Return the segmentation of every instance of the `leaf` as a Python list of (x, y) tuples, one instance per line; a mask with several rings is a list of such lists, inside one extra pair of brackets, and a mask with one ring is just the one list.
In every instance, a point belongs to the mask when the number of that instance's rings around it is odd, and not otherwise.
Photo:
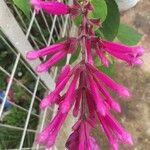
[(75, 62), (78, 58), (80, 54), (81, 49), (81, 45), (80, 47), (79, 45), (75, 53), (72, 54), (69, 62), (71, 64)]
[(140, 33), (133, 28), (128, 26), (129, 25), (121, 24), (120, 24), (117, 36), (118, 40), (125, 44), (130, 45), (136, 45), (140, 40), (142, 36)]
[(82, 17), (83, 18), (81, 14), (75, 18), (74, 21), (74, 22), (77, 27), (79, 27), (82, 21)]
[(106, 39), (111, 41), (114, 40), (114, 39), (117, 35), (120, 22), (120, 16), (118, 6), (115, 1), (116, 0), (105, 0), (107, 5), (107, 16), (105, 20), (102, 25), (102, 29), (101, 27), (100, 30), (103, 34), (105, 38)]
[(113, 60), (112, 61), (112, 57), (111, 60), (112, 62), (110, 64), (108, 68), (104, 66), (101, 64), (101, 61), (98, 56), (97, 58), (96, 56), (95, 60), (95, 64), (98, 69), (110, 76), (113, 76), (115, 72), (115, 64)]
[(97, 30), (96, 28), (95, 33), (96, 36), (104, 38), (104, 36), (102, 32), (98, 29)]
[(107, 6), (105, 0), (91, 0), (92, 5), (93, 3), (94, 9), (90, 14), (89, 13), (90, 17), (91, 17), (94, 18), (92, 17), (96, 18), (100, 18), (102, 22), (106, 19), (107, 13)]
[(60, 67), (64, 66), (66, 64), (67, 58), (68, 57), (64, 57), (56, 63), (55, 66)]
[(29, 0), (13, 0), (14, 4), (21, 10), (22, 10), (22, 11), (26, 16), (28, 19), (30, 17), (30, 13), (31, 5), (29, 4)]

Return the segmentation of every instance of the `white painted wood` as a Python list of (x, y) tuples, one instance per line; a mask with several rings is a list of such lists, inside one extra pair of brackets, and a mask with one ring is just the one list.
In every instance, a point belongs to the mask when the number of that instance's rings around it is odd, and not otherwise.
[[(16, 49), (20, 52), (24, 59), (26, 59), (26, 52), (33, 49), (31, 45), (26, 38), (26, 37), (18, 24), (16, 20), (10, 11), (6, 4), (4, 0), (0, 0), (0, 27), (1, 29), (7, 37), (11, 42)], [(48, 88), (52, 90), (54, 88), (55, 84), (53, 80), (49, 74), (47, 73), (38, 73), (38, 75), (40, 78), (45, 84)], [(28, 62), (32, 69), (34, 70), (38, 63), (39, 64), (40, 64), (40, 60), (39, 59), (32, 61)]]

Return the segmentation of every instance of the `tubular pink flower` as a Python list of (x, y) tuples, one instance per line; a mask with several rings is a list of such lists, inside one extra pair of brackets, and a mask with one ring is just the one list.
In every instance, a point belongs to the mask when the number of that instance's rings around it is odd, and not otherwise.
[(109, 67), (109, 62), (104, 53), (103, 50), (98, 48), (98, 46), (96, 46), (96, 52), (101, 61), (104, 66)]
[(74, 97), (75, 97), (75, 103), (73, 111), (73, 116), (76, 117), (78, 116), (80, 104), (81, 100), (82, 92), (81, 91), (77, 91)]
[(96, 83), (94, 81), (92, 77), (89, 77), (89, 81), (87, 81), (88, 83), (86, 84), (89, 84), (91, 89), (92, 96), (96, 106), (97, 111), (101, 113), (101, 115), (105, 116), (106, 112), (106, 108), (104, 104), (103, 100), (100, 95), (97, 89)]
[(51, 54), (53, 54), (49, 60), (44, 63), (43, 63), (38, 66), (37, 65), (36, 71), (39, 72), (47, 71), (49, 68), (55, 64), (66, 55), (68, 54), (66, 53), (74, 53), (78, 46), (78, 40), (76, 38), (72, 37), (70, 39), (69, 37), (66, 41), (51, 45), (51, 46), (35, 51), (31, 51), (27, 52), (26, 58), (30, 60), (35, 59), (39, 57), (45, 56)]
[(132, 137), (131, 136), (118, 122), (110, 113), (108, 113), (105, 118), (105, 121), (110, 125), (112, 125), (110, 127), (113, 132), (117, 135), (119, 139), (126, 143), (133, 145)]
[(97, 77), (97, 78), (104, 82), (107, 86), (116, 91), (120, 96), (124, 96), (129, 97), (130, 95), (130, 94), (127, 88), (123, 86), (118, 84), (118, 83), (114, 81), (107, 75), (99, 70), (95, 68), (89, 64), (87, 64), (87, 65), (91, 72), (92, 71)]
[(86, 90), (87, 106), (88, 104), (89, 113), (91, 117), (95, 117), (95, 104), (91, 93), (89, 92), (91, 91)]
[(60, 97), (60, 93), (64, 88), (68, 81), (71, 77), (72, 75), (79, 71), (79, 65), (76, 65), (73, 69), (72, 68), (68, 74), (67, 74), (65, 78), (63, 78), (61, 82), (57, 84), (56, 85), (55, 90), (48, 95), (42, 100), (40, 104), (40, 108), (42, 109), (58, 101), (62, 101), (62, 99), (64, 100), (66, 96), (66, 95), (65, 93), (63, 97)]
[(81, 150), (87, 149), (84, 147), (86, 147), (85, 142), (86, 138), (85, 131), (86, 133), (84, 123), (81, 123), (79, 130), (79, 142), (80, 140), (78, 147), (79, 145), (78, 149)]
[(105, 122), (104, 122), (102, 118), (98, 115), (98, 117), (101, 123), (102, 127), (102, 128), (104, 131), (109, 142), (111, 146), (111, 149), (114, 150), (118, 150), (118, 139), (117, 141), (116, 137), (114, 137), (112, 133)]
[(57, 125), (58, 122), (60, 118), (60, 113), (58, 113), (53, 119), (51, 122), (51, 123), (48, 124), (47, 127), (45, 127), (43, 131), (37, 136), (37, 139), (38, 143), (45, 144), (46, 143), (49, 136), (49, 131), (56, 125)]
[(77, 121), (78, 126), (69, 137), (66, 143), (66, 148), (70, 150), (101, 150), (95, 139), (92, 137), (90, 135), (91, 126), (88, 124), (87, 120), (82, 121), (78, 122)]
[(73, 103), (74, 99), (74, 97), (76, 86), (79, 76), (79, 74), (75, 74), (73, 79), (66, 94), (66, 96), (60, 107), (61, 112), (63, 113), (67, 113), (70, 109)]
[(58, 85), (69, 73), (71, 69), (71, 66), (69, 64), (64, 66), (59, 74), (59, 76), (57, 78), (56, 85)]
[(38, 50), (31, 51), (27, 52), (26, 57), (27, 59), (31, 60), (41, 57), (51, 54), (55, 53), (61, 50), (65, 49), (65, 43), (63, 42), (59, 43), (57, 43), (42, 49)]
[(112, 55), (127, 62), (129, 65), (139, 65), (143, 63), (143, 61), (138, 57), (140, 56), (136, 56), (131, 54), (123, 54), (115, 52), (110, 52)]
[(57, 97), (64, 88), (66, 84), (70, 78), (71, 75), (66, 76), (59, 84), (58, 84), (53, 92), (52, 92), (42, 100), (40, 104), (40, 108), (42, 109), (48, 106), (49, 105), (50, 105), (55, 102), (55, 101)]
[(101, 85), (99, 81), (95, 78), (95, 82), (96, 82), (98, 88), (105, 97), (107, 102), (110, 106), (111, 108), (118, 112), (121, 112), (121, 108), (119, 104), (113, 99), (109, 93), (104, 87), (104, 86)]
[(45, 145), (45, 143), (47, 147), (51, 147), (54, 143), (57, 135), (67, 115), (68, 114), (63, 114), (60, 112), (57, 113), (57, 114), (51, 122), (52, 123), (49, 123), (47, 127), (38, 135), (37, 139), (38, 143), (43, 144)]
[(141, 46), (128, 46), (120, 43), (107, 41), (102, 40), (102, 43), (105, 49), (106, 48), (110, 50), (110, 51), (114, 51), (122, 53), (130, 53), (133, 54), (131, 53), (138, 54), (141, 56), (144, 52), (144, 48)]
[(66, 55), (66, 52), (65, 51), (61, 51), (59, 52), (58, 52), (52, 56), (49, 60), (44, 63), (41, 64), (37, 66), (36, 70), (37, 72), (41, 72), (46, 71), (55, 64)]
[(33, 7), (34, 5), (35, 9), (43, 9), (46, 13), (51, 14), (57, 15), (68, 14), (70, 10), (70, 7), (67, 5), (61, 2), (54, 1), (52, 2), (47, 1), (35, 0), (31, 0), (31, 3)]
[(109, 138), (109, 142), (113, 145), (112, 146), (117, 144), (112, 144), (114, 143), (113, 136), (114, 135), (117, 142), (117, 139), (123, 142), (124, 143), (126, 143), (132, 145), (133, 143), (131, 135), (121, 126), (113, 116), (109, 113), (108, 112), (106, 116), (101, 116), (101, 114), (99, 113), (97, 113), (99, 119), (108, 138)]
[(107, 41), (101, 40), (103, 41), (99, 41), (99, 46), (103, 48), (109, 53), (114, 56), (127, 62), (131, 65), (138, 65), (142, 63), (143, 62), (140, 58), (140, 57), (144, 52), (144, 48), (141, 46), (127, 46), (119, 43)]

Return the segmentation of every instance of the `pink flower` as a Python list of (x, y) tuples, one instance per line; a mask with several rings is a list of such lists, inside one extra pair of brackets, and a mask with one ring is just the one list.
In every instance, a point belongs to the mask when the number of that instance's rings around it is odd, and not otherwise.
[(60, 15), (64, 14), (68, 14), (70, 10), (70, 7), (67, 5), (61, 2), (53, 1), (49, 1), (35, 0), (31, 0), (31, 4), (35, 7), (37, 14), (41, 8), (42, 9), (49, 14)]
[[(71, 77), (76, 71), (78, 68), (78, 64), (77, 66), (70, 70), (70, 72), (68, 72), (66, 76), (62, 79), (62, 81), (58, 83), (59, 82), (57, 82), (55, 90), (48, 95), (41, 101), (40, 106), (41, 109), (45, 108), (50, 105), (55, 103), (56, 102), (64, 100), (66, 96), (66, 93), (65, 95), (62, 99), (62, 97), (60, 97), (61, 90), (62, 91), (67, 83)], [(77, 80), (78, 76), (75, 76), (75, 81), (72, 81), (72, 85), (69, 86), (74, 89), (76, 87), (71, 87), (76, 85), (73, 83), (78, 81)], [(61, 72), (65, 71), (64, 70), (64, 68), (63, 68)], [(71, 96), (73, 96), (74, 92), (73, 90), (73, 94)], [(69, 96), (71, 95), (67, 95)]]
[(76, 91), (76, 92), (74, 96), (75, 102), (73, 112), (73, 116), (76, 117), (77, 117), (79, 113), (81, 100), (82, 92), (83, 91), (80, 90)]
[(89, 70), (94, 74), (96, 75), (94, 76), (98, 76), (96, 77), (106, 85), (112, 89), (113, 90), (117, 92), (120, 96), (124, 96), (129, 97), (130, 95), (130, 94), (127, 88), (123, 86), (118, 84), (118, 83), (114, 81), (107, 75), (101, 71), (97, 69), (91, 65), (87, 63), (86, 65), (87, 65)]
[[(84, 149), (93, 150), (93, 149), (98, 150), (100, 149), (96, 142), (94, 138), (90, 136), (90, 129), (95, 127), (96, 121), (95, 115), (97, 115), (110, 144), (113, 150), (118, 150), (118, 144), (121, 142), (129, 144), (132, 144), (132, 140), (131, 136), (114, 118), (109, 112), (110, 107), (111, 108), (119, 112), (121, 111), (119, 104), (114, 100), (106, 89), (103, 85), (102, 81), (105, 82), (105, 78), (107, 82), (114, 83), (116, 84), (112, 84), (118, 91), (119, 85), (112, 80), (113, 79), (109, 80), (108, 76), (103, 74), (104, 78), (100, 81), (95, 71), (94, 73), (95, 68), (89, 64), (83, 65), (82, 63), (76, 66), (72, 70), (68, 65), (63, 68), (60, 76), (67, 75), (62, 81), (57, 84), (55, 90), (49, 94), (46, 98), (43, 99), (40, 105), (41, 108), (44, 108), (51, 104), (58, 102), (59, 106), (59, 110), (57, 114), (50, 124), (40, 133), (37, 139), (38, 143), (46, 145), (47, 147), (51, 147), (54, 143), (57, 135), (68, 113), (74, 105), (73, 113), (75, 117), (76, 116), (80, 115), (78, 122), (73, 126), (73, 132), (70, 136), (66, 144), (66, 147), (71, 150), (80, 150)], [(73, 78), (66, 92), (61, 96), (61, 92), (64, 88), (69, 79)], [(87, 103), (88, 113), (86, 116), (85, 112), (85, 103)], [(79, 80), (79, 85), (78, 83)]]
[(105, 51), (101, 49), (100, 51), (98, 46), (96, 46), (95, 50), (96, 48), (96, 52), (101, 61), (101, 62), (105, 67), (109, 67), (109, 61), (106, 57), (105, 55)]
[(36, 69), (37, 72), (41, 72), (46, 71), (52, 66), (55, 64), (61, 59), (65, 56), (68, 54), (66, 53), (73, 53), (76, 49), (78, 46), (78, 40), (75, 38), (70, 38), (66, 40), (66, 41), (54, 44), (45, 48), (38, 50), (33, 51), (29, 51), (26, 56), (28, 60), (36, 59), (36, 58), (48, 55), (51, 55), (51, 58), (45, 62), (39, 65), (38, 66)]
[(101, 115), (105, 116), (106, 112), (106, 107), (104, 103), (104, 99), (100, 96), (99, 91), (95, 82), (94, 81), (93, 77), (90, 76), (87, 80), (87, 84), (91, 85), (90, 86), (90, 92), (93, 94), (91, 94), (96, 107), (96, 109)]
[(111, 55), (117, 58), (127, 62), (130, 65), (138, 65), (143, 63), (143, 62), (140, 57), (142, 56), (144, 52), (144, 48), (141, 46), (127, 46), (119, 43), (113, 42), (102, 40), (98, 40), (98, 44), (97, 42), (99, 48), (96, 49), (96, 51), (98, 55), (102, 61), (102, 63), (106, 65), (107, 67), (107, 63), (108, 63), (104, 55), (100, 54), (101, 53), (105, 51), (106, 52), (107, 52)]
[(65, 65), (60, 72), (57, 78), (56, 84), (58, 85), (69, 73), (71, 69), (71, 67), (68, 63), (68, 65)]
[[(127, 142), (125, 143), (131, 144), (131, 137), (119, 124), (112, 116), (109, 112), (110, 108), (118, 112), (122, 112), (120, 106), (113, 98), (107, 90), (104, 85), (105, 84), (111, 88), (119, 93), (120, 95), (129, 96), (128, 89), (120, 85), (114, 81), (109, 77), (100, 71), (90, 64), (81, 62), (81, 63), (77, 65), (71, 69), (69, 65), (64, 66), (61, 71), (57, 79), (56, 89), (53, 91), (41, 101), (40, 108), (44, 108), (52, 104), (57, 103), (59, 106), (59, 112), (56, 118), (59, 118), (60, 114), (61, 117), (66, 116), (73, 106), (73, 114), (75, 117), (80, 116), (78, 121), (73, 128), (74, 132), (70, 136), (68, 140), (66, 145), (68, 149), (73, 150), (79, 149), (80, 150), (85, 148), (90, 150), (93, 149), (100, 149), (95, 140), (90, 135), (90, 129), (95, 127), (96, 119), (95, 115), (97, 114), (99, 119), (111, 145), (113, 145), (114, 150), (118, 150), (118, 141)], [(52, 146), (56, 137), (58, 131), (61, 125), (56, 128), (54, 133), (53, 131), (53, 136), (49, 134), (52, 127), (51, 123), (49, 128), (48, 126), (41, 134), (39, 142), (44, 144), (45, 140), (50, 142), (45, 144), (48, 146)], [(65, 87), (68, 81), (72, 81), (66, 90), (62, 95), (62, 91)], [(85, 114), (85, 112), (88, 108), (88, 114)], [(43, 134), (45, 138), (41, 140)], [(85, 108), (85, 104), (87, 104), (87, 108)], [(58, 119), (53, 119), (56, 120)]]
[[(130, 96), (130, 94), (127, 88), (121, 85), (120, 85), (114, 81), (108, 76), (91, 65), (87, 63), (88, 64), (84, 65), (81, 63), (73, 68), (71, 70), (69, 65), (67, 65), (63, 68), (59, 77), (58, 78), (55, 90), (53, 91), (41, 101), (40, 108), (44, 108), (48, 106), (57, 102), (61, 103), (60, 108), (62, 112), (67, 112), (75, 101), (74, 111), (73, 109), (74, 116), (77, 116), (79, 109), (82, 95), (82, 91), (83, 87), (84, 89), (89, 91), (90, 97), (93, 101), (97, 111), (98, 111), (103, 115), (105, 116), (107, 109), (105, 108), (108, 106), (118, 112), (122, 112), (120, 106), (111, 96), (103, 84), (105, 84), (112, 89), (116, 91), (119, 95), (124, 96)], [(62, 91), (65, 87), (67, 83), (72, 77), (72, 80), (68, 89), (64, 95), (60, 96)], [(79, 84), (77, 87), (77, 83), (79, 79)], [(107, 106), (106, 107), (106, 102), (107, 104)], [(86, 96), (88, 97), (87, 100), (89, 96)]]
[(132, 145), (133, 143), (131, 135), (122, 127), (112, 115), (108, 112), (107, 112), (106, 116), (103, 116), (99, 113), (97, 113), (99, 120), (102, 125), (102, 127), (106, 135), (111, 146), (113, 150), (118, 150), (118, 143), (123, 142), (121, 143), (126, 143)]
[(50, 147), (54, 144), (59, 131), (61, 127), (64, 122), (67, 115), (68, 114), (62, 114), (59, 110), (58, 112), (51, 122), (50, 122), (44, 130), (39, 134), (37, 138), (37, 142), (41, 144), (46, 145), (46, 147)]
[(80, 121), (80, 123), (78, 120), (76, 127), (74, 127), (74, 131), (73, 132), (69, 137), (66, 143), (66, 145), (67, 149), (72, 150), (100, 150), (100, 148), (95, 139), (90, 135), (91, 126), (85, 119), (84, 121)]
[(63, 101), (60, 106), (60, 111), (63, 113), (65, 113), (69, 111), (74, 101), (74, 97), (76, 89), (76, 86), (79, 76), (78, 72), (77, 74), (75, 74), (73, 79), (69, 87), (65, 97)]

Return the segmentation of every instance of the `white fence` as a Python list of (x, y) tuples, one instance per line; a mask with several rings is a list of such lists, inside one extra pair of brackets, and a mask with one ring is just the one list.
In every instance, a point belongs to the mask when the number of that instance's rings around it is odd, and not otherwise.
[[(25, 19), (21, 12), (11, 1), (5, 0), (0, 0), (0, 57), (1, 59), (1, 52), (4, 56), (2, 61), (5, 64), (0, 64), (0, 77), (1, 82), (6, 82), (4, 87), (3, 85), (0, 90), (3, 95), (4, 96), (0, 96), (1, 101), (0, 114), (1, 121), (0, 122), (0, 149), (5, 149), (9, 150), (12, 149), (16, 150), (31, 149), (42, 149), (44, 148), (36, 144), (33, 140), (37, 132), (43, 129), (46, 122), (50, 120), (54, 112), (52, 108), (49, 108), (42, 112), (37, 107), (42, 96), (39, 94), (45, 93), (54, 88), (55, 82), (55, 78), (57, 74), (57, 68), (53, 68), (49, 75), (49, 73), (38, 74), (34, 72), (35, 66), (40, 63), (41, 60), (38, 60), (30, 62), (26, 62), (25, 57), (27, 50), (32, 50), (33, 48), (37, 48), (50, 45), (51, 44), (68, 34), (67, 32), (71, 26), (71, 22), (68, 15), (64, 16), (52, 16), (44, 14), (41, 10), (40, 15), (40, 20), (35, 14), (35, 10), (31, 11), (31, 19)], [(7, 119), (10, 114), (12, 114), (12, 107), (13, 111), (18, 110), (22, 111), (22, 113), (26, 113), (24, 121), (22, 124), (22, 126), (14, 124)], [(24, 97), (30, 98), (21, 102), (16, 97), (14, 101), (10, 101), (10, 93), (18, 94), (15, 88), (13, 89), (16, 85), (21, 94), (22, 92)], [(34, 81), (32, 85), (32, 88), (27, 85), (31, 81), (26, 80), (24, 84), (21, 78), (22, 74), (22, 71), (18, 71), (20, 68), (24, 70), (25, 74), (28, 74)], [(19, 140), (20, 139), (17, 143), (13, 142), (13, 137), (5, 137), (5, 130), (7, 131), (14, 132), (20, 136)], [(34, 128), (30, 128), (32, 121), (32, 119), (37, 121), (38, 125), (35, 125)], [(28, 101), (28, 105), (24, 107), (23, 105), (24, 101)], [(8, 101), (10, 107), (8, 110), (5, 108)], [(10, 65), (6, 66), (6, 65), (10, 61)], [(41, 28), (41, 22), (44, 27)], [(33, 138), (30, 141), (30, 135)], [(46, 27), (46, 31), (42, 29)], [(3, 79), (6, 78), (6, 81)], [(11, 58), (13, 55), (13, 59)], [(56, 147), (53, 149), (57, 149)], [(4, 132), (4, 134), (1, 133)]]

